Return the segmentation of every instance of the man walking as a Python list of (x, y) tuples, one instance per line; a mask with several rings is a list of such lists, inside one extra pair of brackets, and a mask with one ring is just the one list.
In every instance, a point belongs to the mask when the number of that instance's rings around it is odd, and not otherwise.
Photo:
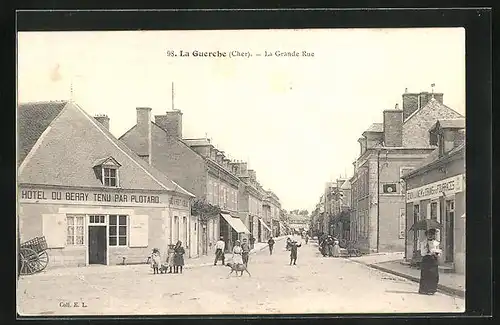
[(273, 247), (275, 242), (273, 238), (271, 236), (269, 240), (268, 239), (268, 243), (270, 254), (271, 255), (272, 255)]
[(300, 245), (296, 240), (292, 241), (291, 246), (290, 260), (290, 264), (291, 266), (293, 261), (293, 265), (296, 265), (297, 255), (297, 248), (302, 246)]
[(216, 244), (216, 250), (215, 255), (214, 266), (217, 265), (217, 262), (220, 258), (222, 261), (222, 265), (224, 265), (225, 257), (224, 251), (225, 247), (225, 243), (222, 236), (221, 236), (219, 240)]
[(248, 263), (250, 250), (251, 250), (246, 238), (244, 238), (241, 246), (242, 250), (242, 257), (244, 265), (247, 266)]

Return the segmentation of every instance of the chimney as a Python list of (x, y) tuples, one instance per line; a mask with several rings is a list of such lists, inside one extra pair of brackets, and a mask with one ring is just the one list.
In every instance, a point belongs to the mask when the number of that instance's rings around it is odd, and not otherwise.
[(419, 109), (419, 94), (412, 93), (408, 93), (406, 88), (405, 92), (402, 96), (403, 104), (403, 121), (404, 121), (414, 112), (418, 109)]
[(151, 165), (152, 140), (151, 127), (151, 113), (152, 109), (148, 107), (137, 107), (137, 126), (136, 124), (137, 131), (140, 136), (141, 142), (140, 151), (138, 152), (139, 156), (146, 160)]
[(173, 136), (178, 138), (182, 138), (182, 117), (183, 113), (179, 110), (175, 110), (171, 111), (167, 111), (165, 115), (155, 115), (155, 123), (157, 124), (166, 131), (168, 135)]
[(383, 114), (384, 134), (384, 145), (388, 147), (402, 147), (402, 134), (403, 114), (403, 110), (384, 110)]
[(360, 144), (360, 155), (362, 155), (366, 150), (366, 138), (362, 137), (358, 139), (358, 141)]
[(94, 118), (109, 131), (110, 118), (107, 115), (103, 114), (98, 114), (97, 116), (96, 114)]
[(248, 170), (248, 172), (249, 176), (252, 181), (256, 181), (256, 171), (254, 170)]

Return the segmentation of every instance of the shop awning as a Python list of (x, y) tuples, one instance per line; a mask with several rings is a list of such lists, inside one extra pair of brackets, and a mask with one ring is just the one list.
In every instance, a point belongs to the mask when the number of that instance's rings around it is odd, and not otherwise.
[(228, 223), (237, 233), (243, 233), (250, 234), (249, 230), (248, 229), (239, 218), (235, 217), (233, 217), (229, 214), (221, 213), (221, 215)]
[(268, 227), (264, 221), (260, 218), (259, 217), (259, 222), (269, 231), (271, 231), (270, 227)]

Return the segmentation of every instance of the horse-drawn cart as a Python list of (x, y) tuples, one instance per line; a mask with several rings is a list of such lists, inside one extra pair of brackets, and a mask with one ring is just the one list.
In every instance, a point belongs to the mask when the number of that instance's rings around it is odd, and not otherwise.
[(32, 239), (21, 244), (19, 250), (19, 271), (20, 275), (27, 275), (36, 273), (41, 271), (45, 269), (48, 264), (49, 260), (48, 253), (46, 252), (47, 248), (47, 244), (46, 240), (44, 236), (40, 237), (36, 237)]

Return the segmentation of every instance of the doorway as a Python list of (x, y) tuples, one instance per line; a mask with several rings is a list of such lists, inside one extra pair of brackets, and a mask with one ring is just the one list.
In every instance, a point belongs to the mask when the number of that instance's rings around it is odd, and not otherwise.
[(258, 242), (262, 242), (263, 241), (262, 238), (262, 228), (260, 220), (259, 219), (258, 226)]
[(454, 200), (446, 200), (445, 227), (445, 234), (446, 238), (445, 241), (445, 263), (449, 263), (453, 262), (454, 235)]
[(107, 255), (106, 226), (89, 226), (88, 231), (88, 240), (89, 246), (88, 250), (89, 258), (89, 264), (100, 264), (107, 265)]

